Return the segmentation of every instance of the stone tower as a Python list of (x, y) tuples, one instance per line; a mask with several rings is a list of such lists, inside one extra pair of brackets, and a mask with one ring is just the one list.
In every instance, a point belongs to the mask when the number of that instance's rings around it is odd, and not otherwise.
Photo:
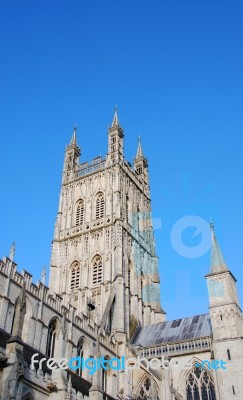
[(143, 155), (140, 140), (133, 168), (130, 163), (124, 160), (123, 145), (124, 135), (116, 110), (112, 123), (108, 130), (108, 153), (103, 160), (101, 156), (94, 158), (91, 162), (79, 163), (80, 150), (78, 146), (75, 127), (70, 144), (66, 147), (58, 214), (56, 220), (51, 262), (50, 287), (53, 292), (63, 297), (66, 302), (70, 301), (77, 310), (87, 315), (106, 331), (124, 333), (130, 336), (138, 324), (145, 325), (163, 321), (166, 317), (160, 306), (160, 296), (158, 266), (151, 216), (151, 206), (148, 171), (148, 163)]
[(213, 335), (213, 357), (217, 360), (222, 360), (227, 362), (226, 372), (222, 369), (217, 370), (218, 388), (221, 400), (236, 399), (241, 399), (243, 391), (243, 379), (242, 381), (243, 371), (242, 357), (243, 351), (243, 324), (242, 313), (239, 302), (236, 284), (236, 279), (226, 265), (216, 238), (213, 224), (211, 224), (212, 236), (211, 259), (211, 272), (206, 275), (208, 286), (210, 306), (210, 313)]

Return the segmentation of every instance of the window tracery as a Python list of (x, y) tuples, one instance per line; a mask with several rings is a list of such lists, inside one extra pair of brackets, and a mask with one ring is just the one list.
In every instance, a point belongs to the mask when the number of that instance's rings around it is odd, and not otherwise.
[(186, 400), (216, 400), (215, 390), (212, 378), (206, 369), (195, 365), (189, 374), (187, 379), (186, 386)]

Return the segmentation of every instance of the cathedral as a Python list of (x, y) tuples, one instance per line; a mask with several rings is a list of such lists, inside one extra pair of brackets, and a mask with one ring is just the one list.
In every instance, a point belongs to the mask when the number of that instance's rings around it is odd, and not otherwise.
[(50, 278), (47, 286), (44, 271), (41, 280), (35, 284), (29, 271), (24, 270), (20, 273), (14, 260), (14, 244), (9, 255), (0, 260), (0, 400), (162, 400), (243, 400), (243, 320), (237, 292), (236, 280), (224, 260), (211, 223), (211, 263), (206, 278), (209, 297), (209, 313), (167, 321), (165, 312), (160, 303), (160, 286), (158, 262), (152, 223), (148, 163), (139, 142), (133, 165), (124, 159), (124, 133), (116, 111), (108, 131), (108, 149), (105, 159), (99, 156), (88, 162), (80, 162), (81, 153), (75, 127), (70, 143), (66, 146), (58, 211), (55, 224), (50, 267)]

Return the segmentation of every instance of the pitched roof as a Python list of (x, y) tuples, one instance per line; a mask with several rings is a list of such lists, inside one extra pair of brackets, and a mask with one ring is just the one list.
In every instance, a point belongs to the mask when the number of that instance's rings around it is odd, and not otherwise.
[(185, 340), (198, 338), (212, 336), (212, 331), (210, 319), (209, 314), (200, 315), (159, 323), (137, 328), (131, 342), (132, 346), (141, 346), (145, 347), (154, 345), (158, 345), (164, 343), (176, 342)]

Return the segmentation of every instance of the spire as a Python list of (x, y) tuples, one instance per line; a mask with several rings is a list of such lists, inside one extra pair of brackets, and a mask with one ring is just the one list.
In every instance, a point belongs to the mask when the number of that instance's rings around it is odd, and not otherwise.
[(143, 157), (143, 154), (142, 149), (140, 135), (138, 138), (138, 147), (136, 155), (136, 159), (137, 158)]
[(211, 253), (211, 273), (214, 274), (222, 272), (228, 271), (228, 269), (223, 257), (222, 253), (216, 238), (214, 230), (214, 226), (213, 222), (210, 222), (210, 226), (212, 233)]
[(75, 124), (72, 137), (71, 140), (70, 145), (77, 145), (77, 134), (76, 136), (77, 129), (76, 124)]
[(117, 126), (121, 126), (119, 124), (118, 114), (117, 111), (117, 107), (116, 105), (114, 115), (112, 123), (112, 126), (111, 127)]

